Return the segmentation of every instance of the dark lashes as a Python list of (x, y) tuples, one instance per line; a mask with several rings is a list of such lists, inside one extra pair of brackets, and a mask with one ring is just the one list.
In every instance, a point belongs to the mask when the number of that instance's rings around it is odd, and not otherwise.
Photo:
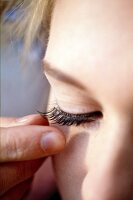
[(41, 116), (45, 117), (47, 116), (51, 122), (52, 123), (57, 123), (61, 125), (65, 125), (69, 126), (73, 125), (77, 126), (83, 123), (89, 123), (94, 121), (102, 117), (102, 113), (99, 111), (92, 112), (83, 114), (73, 114), (67, 113), (63, 111), (58, 107), (54, 107), (54, 108), (47, 112), (38, 112), (42, 115)]

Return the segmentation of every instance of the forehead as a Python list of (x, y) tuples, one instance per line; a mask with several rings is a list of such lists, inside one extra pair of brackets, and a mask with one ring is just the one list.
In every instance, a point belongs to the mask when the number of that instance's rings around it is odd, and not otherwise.
[[(133, 40), (133, 4), (131, 0), (116, 0), (110, 1), (101, 0), (103, 1), (96, 0), (92, 1), (88, 0), (81, 1), (77, 0), (69, 1), (71, 0), (63, 0), (59, 1), (57, 0), (55, 6), (51, 25), (51, 29), (48, 47), (46, 54), (46, 59), (52, 63), (60, 70), (76, 78), (81, 80), (82, 84), (91, 86), (95, 90), (100, 93), (109, 90), (110, 92), (106, 92), (109, 97), (118, 94), (120, 90), (124, 90), (124, 96), (127, 96), (132, 95), (133, 100), (132, 84), (133, 85)], [(97, 91), (97, 85), (101, 88)]]
[(53, 60), (57, 64), (64, 67), (69, 68), (69, 66), (73, 67), (84, 66), (89, 66), (97, 64), (99, 66), (103, 65), (104, 62), (106, 65), (110, 65), (115, 68), (119, 68), (119, 64), (129, 67), (132, 66), (133, 44), (133, 5), (132, 1), (128, 0), (116, 0), (112, 0), (111, 3), (106, 4), (106, 0), (98, 1), (100, 0), (94, 0), (93, 3), (89, 0), (84, 0), (84, 2), (77, 0), (69, 1), (71, 0), (57, 0), (55, 6), (53, 13), (49, 42), (47, 51), (46, 56)]

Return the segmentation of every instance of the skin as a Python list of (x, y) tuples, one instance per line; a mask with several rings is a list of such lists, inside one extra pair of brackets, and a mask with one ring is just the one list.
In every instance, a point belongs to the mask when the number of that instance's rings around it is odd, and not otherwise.
[[(33, 177), (42, 164), (43, 162), (43, 167), (46, 163), (46, 165), (43, 169), (43, 186), (45, 186), (43, 189), (43, 195), (45, 199), (49, 193), (54, 191), (54, 185), (50, 167), (48, 166), (51, 163), (45, 162), (48, 157), (53, 154), (60, 152), (65, 146), (65, 138), (61, 132), (57, 129), (49, 126), (48, 121), (38, 114), (36, 115), (32, 115), (26, 116), (22, 118), (0, 118), (0, 199), (4, 200), (9, 199), (18, 200), (24, 198), (29, 192), (31, 188), (32, 183), (32, 188), (31, 192), (34, 192), (34, 198), (36, 193), (34, 187), (38, 181), (36, 177), (33, 182)], [(39, 178), (39, 173), (36, 174)]]
[[(67, 127), (68, 126), (61, 127), (65, 134), (67, 139), (67, 146), (65, 150), (59, 154), (53, 157), (53, 162), (58, 186), (63, 200), (129, 200), (133, 200), (133, 86), (133, 19), (133, 2), (130, 0), (114, 0), (110, 1), (102, 0), (96, 0), (92, 1), (88, 0), (81, 1), (77, 0), (57, 0), (54, 8), (51, 25), (50, 36), (46, 55), (44, 61), (47, 66), (45, 70), (48, 79), (52, 87), (54, 99), (63, 110), (69, 113), (83, 113), (93, 111), (101, 111), (103, 115), (102, 119), (97, 120), (92, 124), (86, 124), (85, 126), (73, 127), (75, 126)], [(58, 70), (73, 80), (75, 84), (61, 80)], [(57, 71), (52, 74), (52, 68)]]

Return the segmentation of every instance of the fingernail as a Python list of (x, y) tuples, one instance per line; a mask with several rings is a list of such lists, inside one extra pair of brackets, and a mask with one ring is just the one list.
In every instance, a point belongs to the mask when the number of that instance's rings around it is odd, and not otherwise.
[(47, 119), (48, 118), (45, 118), (37, 114), (33, 114), (29, 115), (16, 119), (16, 123), (23, 124), (34, 122), (38, 122), (38, 126), (40, 122), (42, 125), (42, 121), (46, 122), (45, 123), (45, 125), (49, 125), (49, 123)]
[(53, 132), (49, 132), (49, 133), (44, 134), (41, 139), (41, 146), (43, 150), (47, 152), (53, 154), (51, 153), (57, 152), (63, 149), (65, 145), (65, 137), (61, 134)]
[(28, 121), (32, 119), (34, 117), (30, 115), (28, 116), (26, 116), (16, 119), (17, 124), (18, 123), (23, 123)]

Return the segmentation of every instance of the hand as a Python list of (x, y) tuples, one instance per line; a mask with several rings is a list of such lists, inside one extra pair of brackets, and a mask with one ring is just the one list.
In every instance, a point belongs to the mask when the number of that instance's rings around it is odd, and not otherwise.
[(53, 154), (60, 152), (65, 146), (65, 138), (63, 134), (59, 130), (54, 127), (48, 126), (48, 120), (44, 119), (39, 115), (30, 115), (23, 118), (18, 119), (14, 118), (1, 118), (0, 144), (0, 199), (4, 200), (9, 199), (17, 200), (21, 199), (27, 190), (29, 190), (31, 182), (32, 182), (32, 178), (35, 173), (41, 165), (45, 158)]

